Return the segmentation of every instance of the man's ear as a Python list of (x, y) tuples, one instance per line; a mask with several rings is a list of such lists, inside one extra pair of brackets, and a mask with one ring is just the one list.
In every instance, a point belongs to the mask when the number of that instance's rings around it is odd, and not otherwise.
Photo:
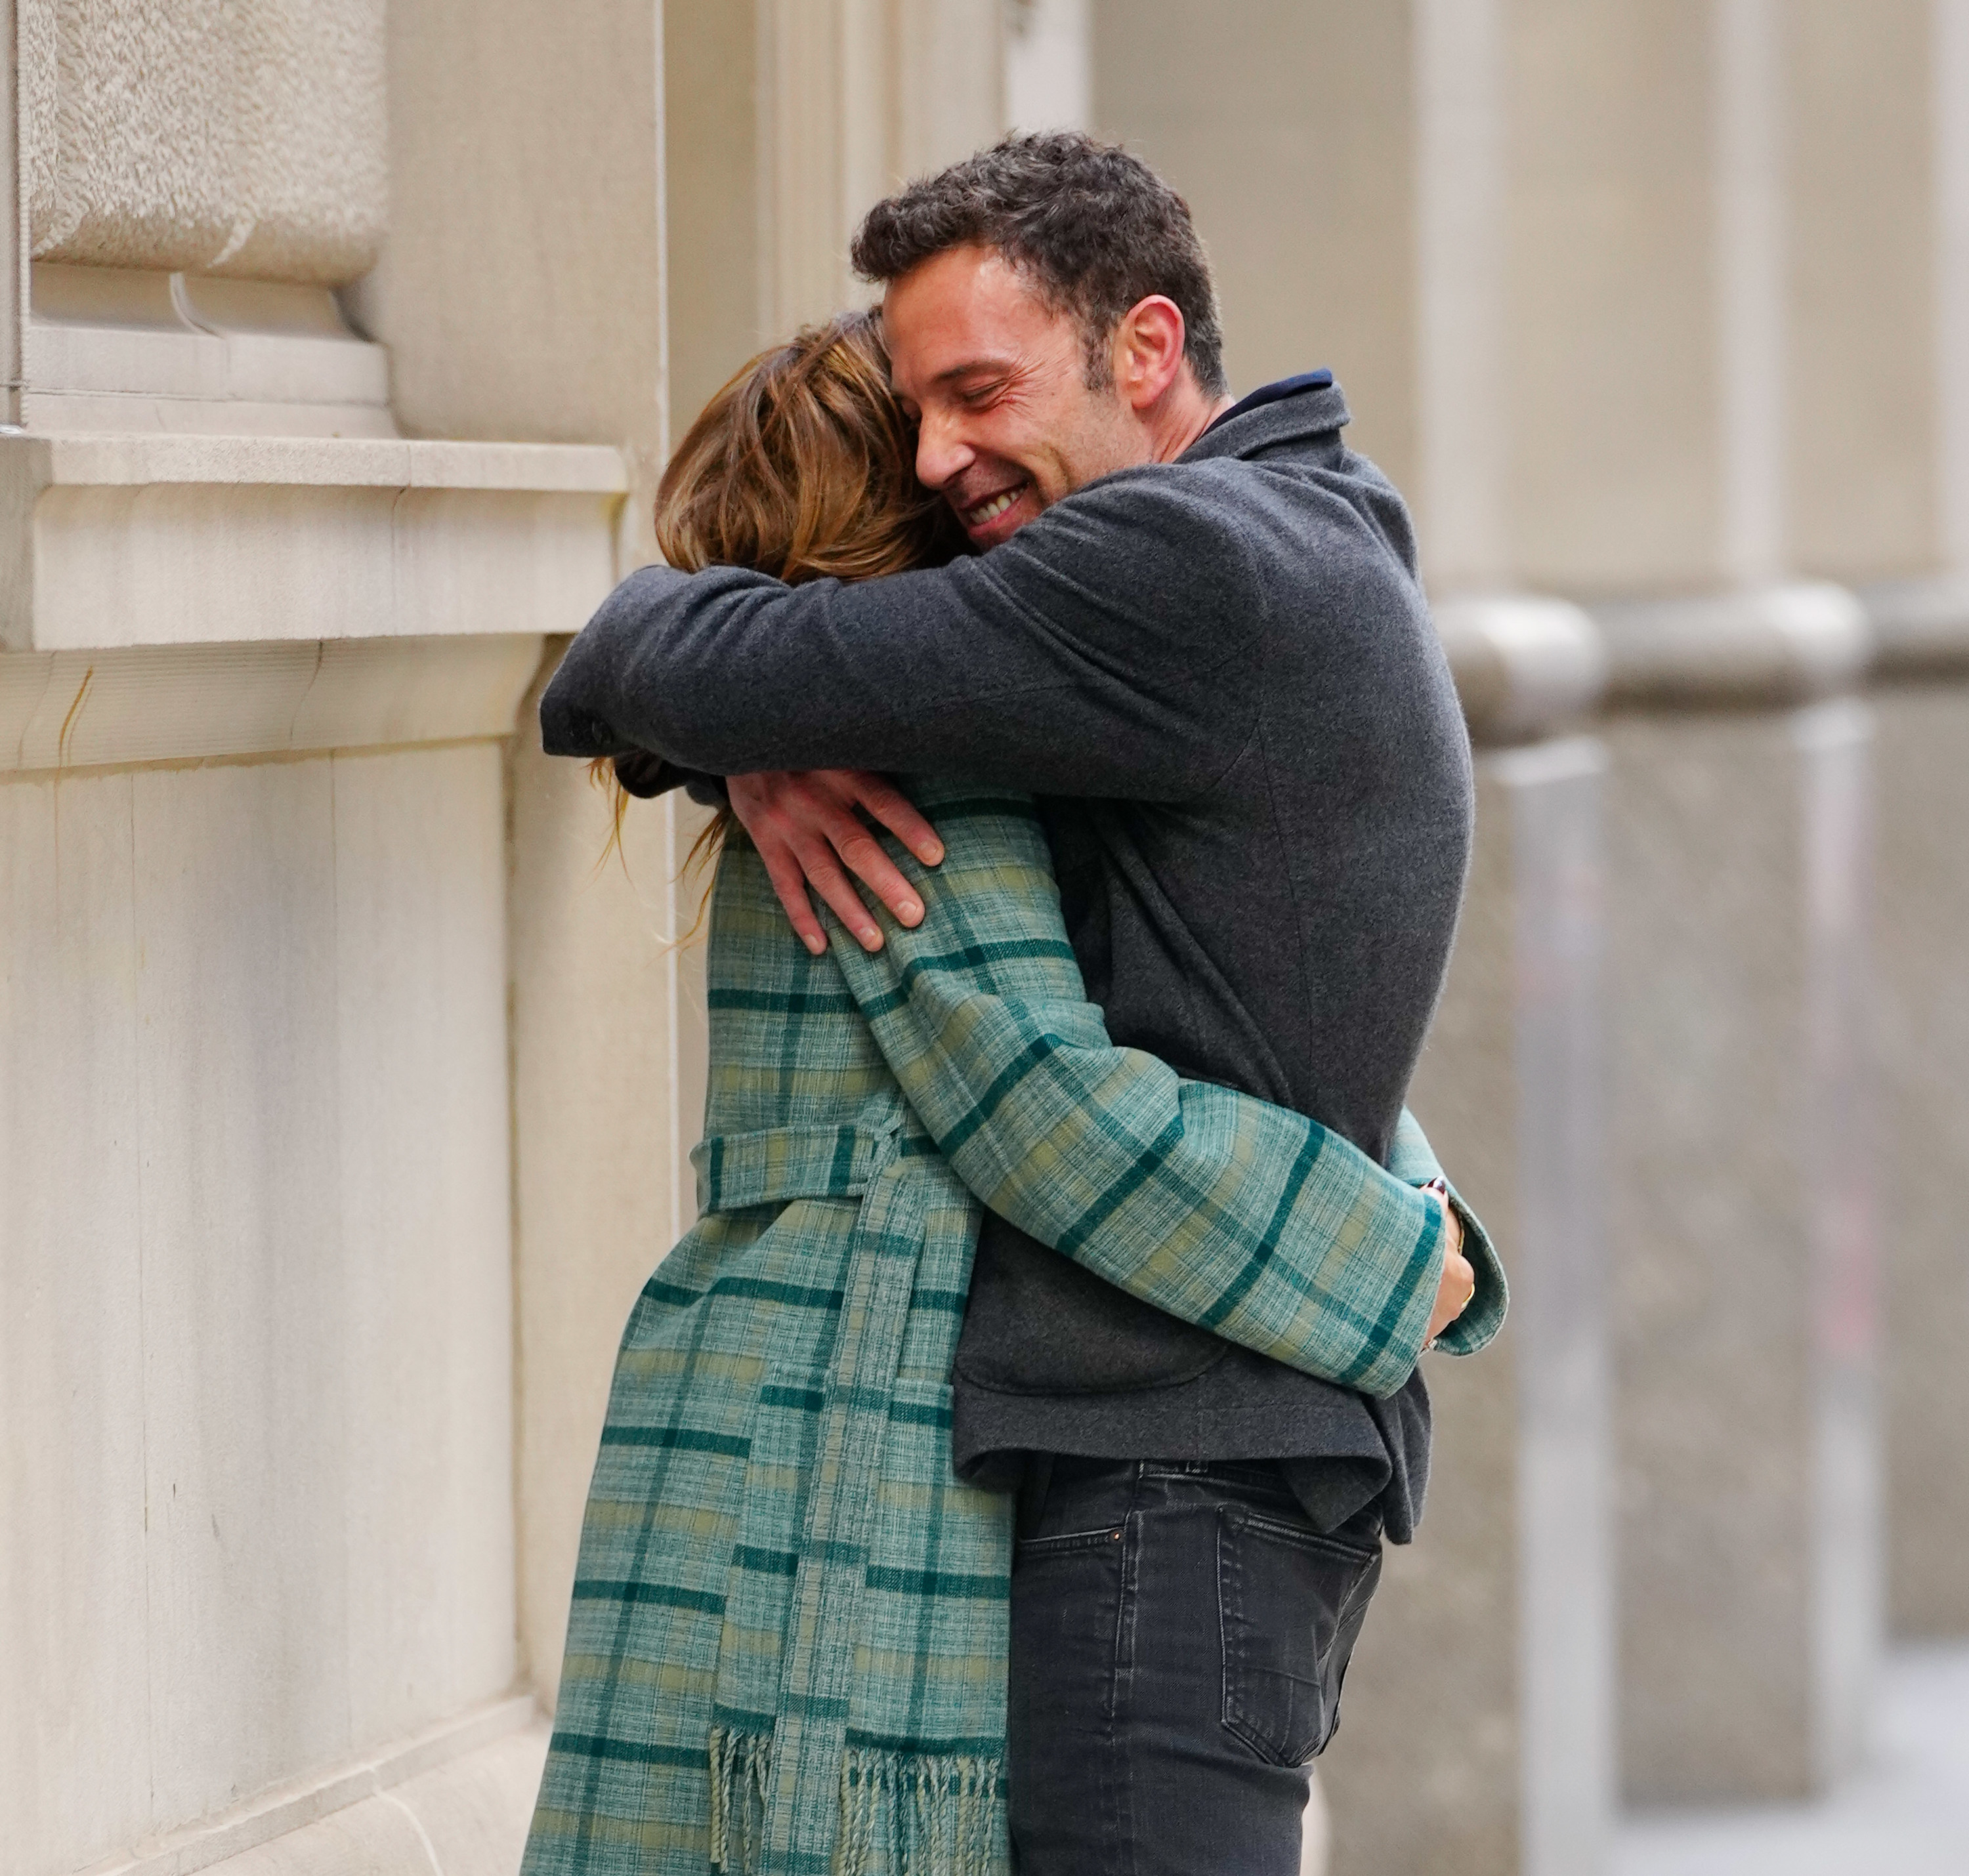
[(1125, 401), (1139, 413), (1153, 407), (1174, 383), (1183, 365), (1186, 328), (1182, 314), (1173, 300), (1160, 294), (1142, 299), (1124, 316), (1116, 331), (1113, 355), (1116, 384)]

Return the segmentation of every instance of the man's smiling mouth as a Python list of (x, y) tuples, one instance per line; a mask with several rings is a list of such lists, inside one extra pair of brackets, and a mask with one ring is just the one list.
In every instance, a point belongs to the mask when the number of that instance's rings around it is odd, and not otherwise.
[(1030, 482), (1023, 481), (961, 511), (962, 520), (967, 527), (975, 530), (988, 525), (1009, 509), (1030, 485)]

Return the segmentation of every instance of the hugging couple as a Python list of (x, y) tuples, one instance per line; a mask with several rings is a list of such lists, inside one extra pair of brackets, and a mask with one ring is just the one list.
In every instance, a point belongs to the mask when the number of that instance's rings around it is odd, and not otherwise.
[(1497, 1332), (1506, 1290), (1482, 1229), (1452, 1193), (1403, 1100), (1442, 980), (1466, 870), (1473, 808), (1469, 750), (1396, 491), (1341, 441), (1347, 408), (1325, 371), (1230, 397), (1208, 266), (1182, 199), (1124, 151), (1067, 134), (1012, 138), (877, 205), (852, 251), (884, 300), (761, 355), (715, 397), (677, 449), (657, 502), (663, 565), (628, 578), (574, 642), (540, 706), (547, 749), (603, 760), (635, 795), (681, 786), (719, 809), (707, 969), (712, 1047), (698, 1223), (650, 1278), (624, 1331), (587, 1510), (554, 1730), (526, 1871), (968, 1876), (1296, 1873), (1311, 1761), (1326, 1742), (1387, 1541), (1408, 1542), (1422, 1508), (1430, 1434), (1421, 1351), (1474, 1352)]

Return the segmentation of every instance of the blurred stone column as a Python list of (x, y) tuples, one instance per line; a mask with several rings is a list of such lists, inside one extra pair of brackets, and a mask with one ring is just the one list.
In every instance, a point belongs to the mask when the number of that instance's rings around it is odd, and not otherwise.
[(1969, 849), (1961, 826), (1969, 793), (1969, 580), (1939, 578), (1870, 588), (1867, 597), (1880, 644), (1880, 674), (1870, 700), (1877, 719), (1881, 1178), (1889, 1619), (1896, 1635), (1928, 1640), (1969, 1635), (1969, 1569), (1964, 1556), (1969, 1521), (1969, 1365), (1961, 1358), (1961, 1323), (1969, 1317), (1969, 1259), (1960, 1195), (1969, 1187), (1969, 996), (1964, 990), (1965, 933), (1969, 933)]
[(1389, 1550), (1383, 1583), (1350, 1675), (1342, 1730), (1320, 1766), (1332, 1819), (1334, 1876), (1391, 1871), (1477, 1876), (1591, 1876), (1604, 1866), (1613, 1787), (1606, 1346), (1601, 1244), (1601, 745), (1592, 736), (1540, 736), (1590, 701), (1601, 675), (1598, 645), (1582, 614), (1552, 602), (1495, 601), (1445, 604), (1439, 619), (1479, 737), (1517, 743), (1479, 756), (1478, 851), (1450, 977), (1410, 1098), (1446, 1166), (1503, 1247), (1513, 1282), (1513, 1315), (1498, 1344), (1472, 1361), (1428, 1359), (1437, 1436), (1426, 1522), (1413, 1547)]
[(1924, 1640), (1969, 1635), (1969, 1573), (1962, 1558), (1969, 1521), (1969, 1371), (1961, 1359), (1956, 1325), (1969, 1298), (1969, 1264), (1957, 1195), (1969, 1181), (1969, 1001), (1962, 994), (1963, 934), (1969, 913), (1969, 852), (1958, 828), (1969, 786), (1969, 5), (1964, 0), (1896, 0), (1877, 20), (1851, 21), (1818, 60), (1823, 121), (1844, 133), (1818, 165), (1817, 294), (1827, 363), (1811, 450), (1799, 449), (1801, 475), (1818, 461), (1819, 537), (1844, 564), (1830, 569), (1861, 586), (1877, 639), (1880, 1071), (1887, 1607), (1893, 1632)]
[(1600, 608), (1627, 711), (1608, 726), (1609, 1000), (1614, 1016), (1609, 1161), (1617, 1346), (1623, 1769), (1630, 1799), (1652, 1805), (1779, 1798), (1811, 1793), (1860, 1758), (1879, 1641), (1877, 1434), (1873, 1392), (1874, 1280), (1867, 1032), (1872, 721), (1863, 705), (1838, 697), (1863, 671), (1867, 635), (1856, 602), (1838, 588), (1807, 586), (1718, 600)]

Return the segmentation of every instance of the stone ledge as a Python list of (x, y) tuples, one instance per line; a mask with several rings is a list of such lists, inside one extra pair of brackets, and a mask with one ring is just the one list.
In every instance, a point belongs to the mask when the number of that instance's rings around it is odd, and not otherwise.
[(184, 484), (413, 489), (483, 489), (621, 495), (628, 485), (620, 453), (605, 446), (388, 438), (332, 438), (251, 435), (18, 432), (0, 438), (0, 463), (9, 480), (24, 480), (37, 488), (58, 486), (122, 487)]
[(1857, 599), (1844, 588), (1822, 582), (1801, 582), (1695, 598), (1599, 604), (1590, 609), (1609, 652), (1611, 695), (1619, 701), (1658, 705), (1790, 706), (1851, 691), (1864, 680), (1873, 650), (1867, 613)]
[(381, 439), (16, 433), (0, 437), (0, 649), (36, 650), (512, 633), (530, 636), (577, 630), (615, 582), (615, 527), (627, 483), (620, 455), (608, 447)]
[(540, 663), (541, 638), (518, 634), (203, 645), (0, 653), (0, 775), (192, 760), (273, 755), (501, 737), (513, 733), (517, 709)]
[(1877, 583), (1857, 588), (1857, 595), (1866, 610), (1875, 637), (1877, 667), (1886, 676), (1938, 674), (1969, 671), (1969, 573), (1952, 573)]
[(425, 1873), (441, 1848), (463, 1853), (437, 1863), (449, 1876), (502, 1876), (517, 1865), (548, 1734), (530, 1696), (520, 1696), (446, 1722), (401, 1744), (268, 1793), (216, 1818), (137, 1845), (131, 1853), (96, 1865), (86, 1876), (190, 1876), (209, 1869), (261, 1872), (368, 1873), (394, 1867)]
[(1473, 740), (1484, 744), (1518, 744), (1551, 734), (1591, 714), (1601, 700), (1608, 677), (1607, 654), (1591, 618), (1576, 605), (1549, 598), (1507, 595), (1448, 599), (1433, 607), (1433, 613)]

